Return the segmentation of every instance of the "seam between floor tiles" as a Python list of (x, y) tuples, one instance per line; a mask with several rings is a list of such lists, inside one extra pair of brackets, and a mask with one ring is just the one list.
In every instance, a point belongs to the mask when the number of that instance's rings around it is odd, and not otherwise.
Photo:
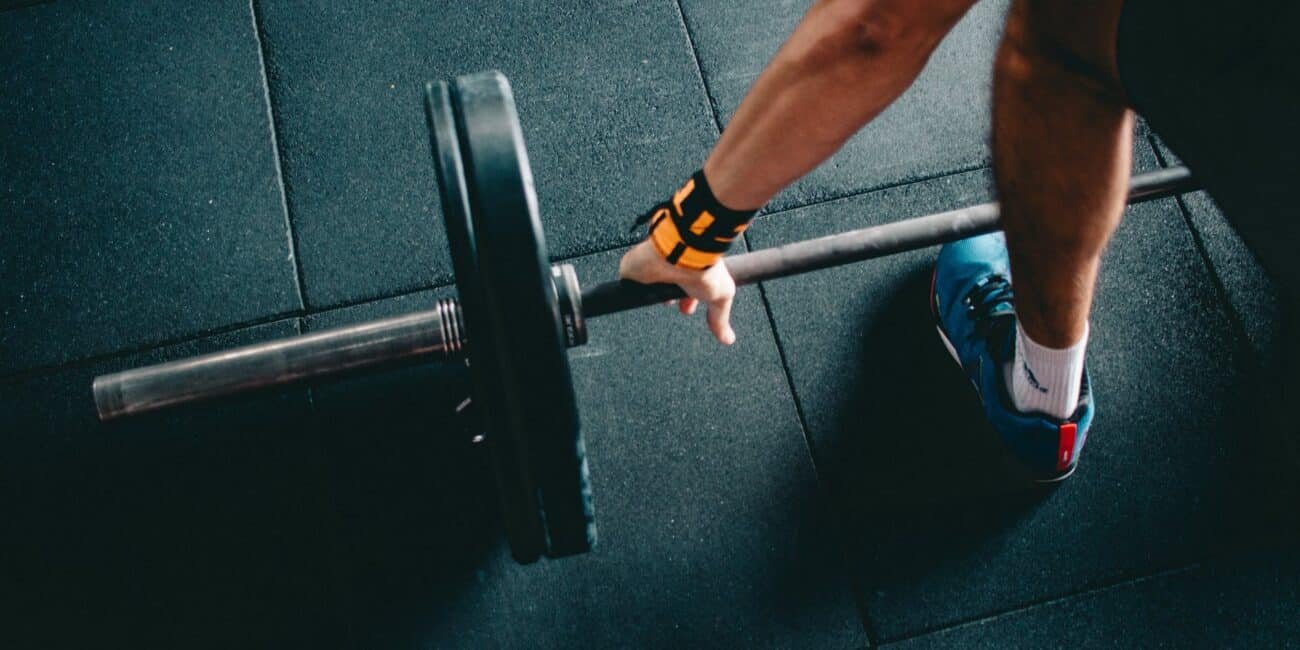
[(404, 297), (428, 291), (432, 291), (448, 287), (455, 287), (454, 278), (436, 281), (431, 284), (399, 289), (394, 291), (370, 295), (364, 297), (335, 304), (331, 304), (303, 310), (299, 315), (305, 317), (309, 317), (340, 310)]
[[(1233, 301), (1217, 265), (1212, 258), (1202, 235), (1192, 218), (1191, 210), (1181, 194), (1173, 197), (1179, 209), (1180, 215), (1191, 236), (1195, 248), (1205, 266), (1212, 285), (1229, 321), (1238, 342), (1238, 352), (1245, 355), (1252, 371), (1261, 371), (1264, 365), (1250, 342), (1249, 334), (1241, 315)], [(1161, 167), (1170, 167), (1169, 162), (1163, 154), (1154, 136), (1148, 135), (1146, 139)]]
[[(780, 336), (764, 283), (758, 283), (757, 287), (764, 310), (792, 400), (794, 404), (801, 433), (819, 491), (824, 495), (828, 493), (828, 488), (823, 481), (818, 467), (804, 407), (795, 386), (785, 349)], [(868, 617), (865, 598), (850, 580), (846, 580), (847, 586), (855, 604), (861, 625), (869, 647), (874, 647), (876, 643)], [(832, 514), (829, 518), (829, 523), (834, 529), (841, 555), (840, 560), (844, 566), (848, 566), (848, 538), (838, 524), (839, 519)], [(827, 499), (824, 506), (832, 511), (836, 508), (833, 500)], [(747, 235), (742, 235), (747, 251), (752, 249)]]
[(86, 356), (54, 364), (40, 365), (0, 375), (0, 385), (12, 384), (53, 374), (60, 371), (79, 368), (172, 346), (194, 342), (202, 339), (287, 320), (303, 315), (296, 310), (271, 315), (257, 319), (205, 330), (195, 333), (115, 350), (110, 352)]
[(1068, 600), (1122, 586), (1168, 575), (1172, 575), (1199, 567), (1215, 555), (1208, 555), (1187, 563), (1176, 566), (1160, 568), (1150, 573), (1131, 573), (1088, 584), (1065, 593), (1033, 599), (1014, 605), (956, 619), (947, 623), (924, 628), (898, 637), (882, 640), (881, 645), (892, 644), (938, 632), (1029, 610), (1045, 605)]
[(119, 349), (104, 353), (91, 355), (53, 364), (40, 365), (0, 375), (0, 385), (12, 384), (49, 375), (64, 370), (73, 369), (144, 353), (168, 347), (190, 343), (211, 337), (296, 318), (303, 319), (342, 309), (375, 303), (451, 286), (451, 283), (441, 283), (366, 298), (334, 306), (312, 310), (301, 309), (278, 313), (260, 318), (203, 330), (181, 336)]
[(53, 0), (31, 0), (24, 2), (20, 1), (19, 3), (12, 6), (0, 6), (0, 13), (3, 13), (28, 8), (45, 4), (49, 4), (53, 2)]
[(1032, 602), (1019, 607), (1011, 608), (964, 620), (949, 625), (921, 631), (889, 640), (882, 647), (886, 647), (933, 634), (959, 629), (964, 627), (988, 623), (1006, 617), (1020, 614), (1074, 599), (1096, 596), (1123, 587), (1142, 584), (1146, 582), (1179, 575), (1193, 571), (1203, 566), (1203, 561), (1189, 564), (1130, 579), (1117, 581), (1063, 595)]
[[(990, 169), (987, 165), (978, 164), (972, 166), (959, 168), (930, 175), (849, 192), (845, 194), (826, 198), (782, 208), (768, 212), (761, 211), (755, 216), (755, 221), (761, 220), (795, 211), (821, 206), (837, 202), (843, 202), (875, 193), (933, 181), (978, 171)], [(582, 250), (552, 258), (551, 263), (560, 263), (613, 251), (635, 245), (640, 239), (627, 242), (619, 242), (587, 250)], [(914, 218), (927, 215), (916, 214), (907, 218)], [(346, 305), (337, 305), (329, 308), (337, 308)]]
[(994, 619), (1046, 605), (1096, 593), (1122, 586), (1193, 570), (1208, 563), (1232, 557), (1237, 554), (1260, 548), (1260, 541), (1256, 539), (1247, 540), (1235, 539), (1213, 550), (1197, 553), (1177, 564), (1150, 567), (1120, 572), (1112, 576), (1084, 583), (1067, 592), (1032, 599), (1012, 605), (962, 617), (940, 624), (921, 628), (896, 637), (880, 639), (879, 646), (886, 646), (947, 630)]
[(280, 202), (285, 221), (291, 258), (293, 262), (300, 305), (304, 310), (308, 308), (303, 269), (299, 252), (299, 242), (290, 209), (289, 190), (284, 178), (283, 167), (284, 152), (278, 137), (279, 126), (271, 86), (271, 76), (268, 62), (266, 41), (264, 36), (263, 21), (257, 0), (249, 0), (249, 9), (255, 36), (258, 43), (258, 56), (261, 69), (261, 78), (263, 85), (263, 95), (268, 119), (269, 131), (275, 162), (276, 179), (280, 190)]
[(1217, 266), (1213, 261), (1201, 234), (1196, 228), (1192, 219), (1190, 210), (1182, 196), (1175, 196), (1175, 201), (1193, 240), (1193, 244), (1202, 259), (1217, 298), (1223, 309), (1237, 342), (1237, 352), (1245, 356), (1246, 362), (1252, 371), (1262, 371), (1263, 364), (1250, 341), (1249, 333), (1239, 311), (1233, 302)]
[(677, 10), (682, 27), (684, 31), (695, 67), (713, 118), (716, 133), (720, 134), (722, 129), (719, 107), (709, 86), (701, 65), (698, 52), (691, 29), (680, 0), (674, 0), (674, 4)]
[[(782, 208), (768, 212), (761, 210), (754, 219), (761, 219), (789, 212), (845, 201), (879, 192), (920, 184), (978, 171), (992, 169), (988, 164), (976, 163), (926, 175), (892, 182), (868, 188), (830, 196)], [(927, 215), (915, 214), (908, 219)]]

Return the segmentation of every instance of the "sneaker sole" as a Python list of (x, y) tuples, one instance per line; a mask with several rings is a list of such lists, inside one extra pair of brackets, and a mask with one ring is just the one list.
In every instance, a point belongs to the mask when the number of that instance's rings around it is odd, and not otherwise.
[[(935, 322), (935, 327), (941, 341), (955, 363), (965, 372), (955, 347), (943, 329), (939, 318), (936, 292), (937, 278), (937, 268), (932, 274), (932, 279), (930, 289), (929, 301)], [(1077, 469), (1079, 463), (1075, 462), (1065, 473), (1054, 477), (1045, 479), (1033, 478), (1033, 482), (1037, 484), (1051, 484), (1058, 483), (1070, 477)], [(975, 381), (967, 377), (982, 403), (984, 399)]]

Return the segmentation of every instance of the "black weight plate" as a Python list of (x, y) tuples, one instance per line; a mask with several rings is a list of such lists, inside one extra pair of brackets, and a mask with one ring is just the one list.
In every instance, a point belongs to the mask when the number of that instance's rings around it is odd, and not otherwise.
[(560, 310), (537, 208), (533, 180), (509, 83), (501, 73), (485, 72), (457, 78), (453, 92), (477, 257), (484, 319), (494, 328), (498, 374), (505, 400), (488, 435), (506, 435), (523, 442), (531, 461), (532, 476), (538, 487), (550, 558), (588, 551), (595, 542), (595, 526), (584, 445), (568, 362)]
[(484, 416), (507, 537), (515, 560), (524, 563), (534, 562), (546, 549), (545, 534), (525, 441), (518, 440), (509, 426), (502, 422), (492, 423), (492, 415), (506, 410), (505, 387), (498, 374), (500, 365), (497, 359), (496, 328), (484, 314), (485, 301), (480, 284), (477, 254), (460, 140), (452, 95), (446, 82), (428, 83), (425, 88), (426, 115), (430, 131), (444, 218), (468, 340), (471, 373), (474, 386), (475, 412)]

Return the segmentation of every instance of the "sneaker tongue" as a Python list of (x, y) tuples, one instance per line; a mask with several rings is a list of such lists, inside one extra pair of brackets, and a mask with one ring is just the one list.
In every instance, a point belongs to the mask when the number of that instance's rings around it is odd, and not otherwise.
[(1014, 311), (1010, 304), (996, 308), (988, 321), (989, 325), (987, 340), (989, 351), (994, 360), (1000, 363), (1008, 362), (1014, 357), (1015, 349), (1015, 324)]

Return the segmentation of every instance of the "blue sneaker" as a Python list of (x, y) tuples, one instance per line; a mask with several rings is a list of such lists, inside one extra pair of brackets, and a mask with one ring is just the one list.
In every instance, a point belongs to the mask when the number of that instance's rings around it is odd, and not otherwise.
[(940, 336), (950, 353), (966, 373), (979, 395), (987, 417), (1015, 457), (1027, 467), (1037, 482), (1054, 482), (1066, 478), (1075, 470), (1094, 414), (1088, 372), (1084, 372), (1078, 407), (1072, 417), (1063, 422), (1042, 414), (1028, 414), (1017, 411), (1005, 385), (1003, 366), (1014, 357), (1016, 325), (1009, 259), (1004, 237), (1000, 232), (963, 240), (944, 246), (939, 255), (932, 280), (931, 303)]

